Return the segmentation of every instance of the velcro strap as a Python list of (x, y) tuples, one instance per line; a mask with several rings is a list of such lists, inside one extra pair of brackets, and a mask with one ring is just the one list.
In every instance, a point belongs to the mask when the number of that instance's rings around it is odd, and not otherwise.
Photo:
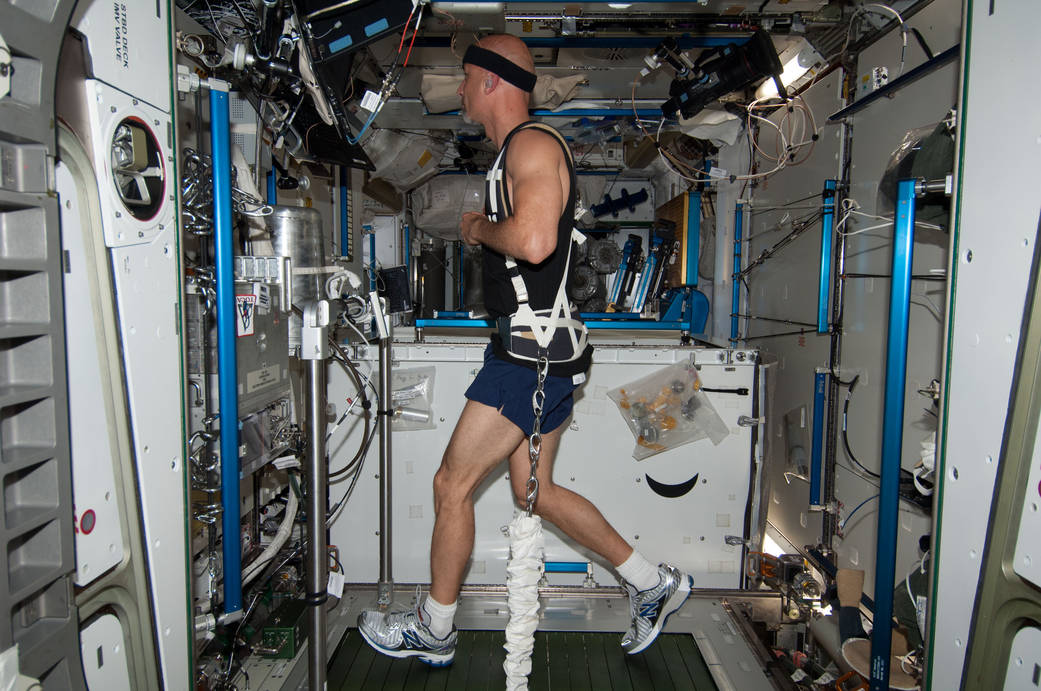
[(514, 258), (509, 255), (504, 255), (506, 271), (510, 279), (514, 289), (518, 305), (524, 304), (528, 302), (528, 292), (519, 268)]

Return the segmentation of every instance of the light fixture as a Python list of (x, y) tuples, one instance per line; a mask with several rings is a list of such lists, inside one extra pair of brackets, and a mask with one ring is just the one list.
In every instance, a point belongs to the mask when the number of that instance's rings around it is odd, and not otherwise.
[(763, 541), (762, 551), (775, 557), (778, 557), (785, 552), (780, 545), (768, 534), (764, 534)]
[(631, 7), (632, 3), (608, 3), (608, 7), (613, 9), (622, 10), (627, 9)]
[[(781, 81), (784, 86), (788, 87), (813, 76), (823, 63), (821, 56), (805, 39), (800, 38), (798, 42), (787, 48), (779, 55), (782, 66)], [(774, 97), (778, 95), (777, 88), (773, 79), (769, 78), (758, 87), (755, 94), (757, 99)]]

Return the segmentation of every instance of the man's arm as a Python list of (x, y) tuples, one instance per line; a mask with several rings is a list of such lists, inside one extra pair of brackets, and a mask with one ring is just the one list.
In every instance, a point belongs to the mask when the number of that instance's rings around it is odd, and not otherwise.
[(462, 239), (470, 245), (482, 244), (495, 250), (533, 264), (541, 263), (552, 254), (556, 247), (558, 223), (564, 204), (564, 196), (559, 173), (563, 154), (558, 143), (544, 133), (533, 130), (524, 130), (516, 134), (508, 150), (506, 165), (513, 214), (504, 221), (496, 223), (489, 221), (484, 215), (472, 212), (465, 213), (460, 225)]

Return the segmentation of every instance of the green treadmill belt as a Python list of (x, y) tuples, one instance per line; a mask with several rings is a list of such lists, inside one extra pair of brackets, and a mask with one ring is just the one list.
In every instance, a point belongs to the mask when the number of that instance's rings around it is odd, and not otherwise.
[[(717, 687), (692, 637), (688, 634), (662, 634), (656, 643), (641, 654), (628, 656), (622, 652), (618, 633), (536, 632), (529, 687), (533, 691), (571, 691), (613, 689), (639, 691), (715, 691)], [(354, 629), (350, 629), (332, 656), (328, 677), (329, 691), (379, 690), (452, 691), (467, 689), (495, 691), (505, 688), (503, 633), (499, 631), (460, 631), (454, 663), (447, 668), (433, 668), (414, 658), (397, 659), (375, 653)]]

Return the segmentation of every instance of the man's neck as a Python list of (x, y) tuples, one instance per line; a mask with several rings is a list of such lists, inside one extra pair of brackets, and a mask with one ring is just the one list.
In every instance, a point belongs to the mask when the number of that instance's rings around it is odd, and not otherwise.
[(497, 149), (501, 150), (505, 139), (510, 132), (518, 126), (529, 119), (527, 108), (512, 108), (510, 109), (505, 109), (496, 115), (486, 127), (486, 134), (495, 144)]

